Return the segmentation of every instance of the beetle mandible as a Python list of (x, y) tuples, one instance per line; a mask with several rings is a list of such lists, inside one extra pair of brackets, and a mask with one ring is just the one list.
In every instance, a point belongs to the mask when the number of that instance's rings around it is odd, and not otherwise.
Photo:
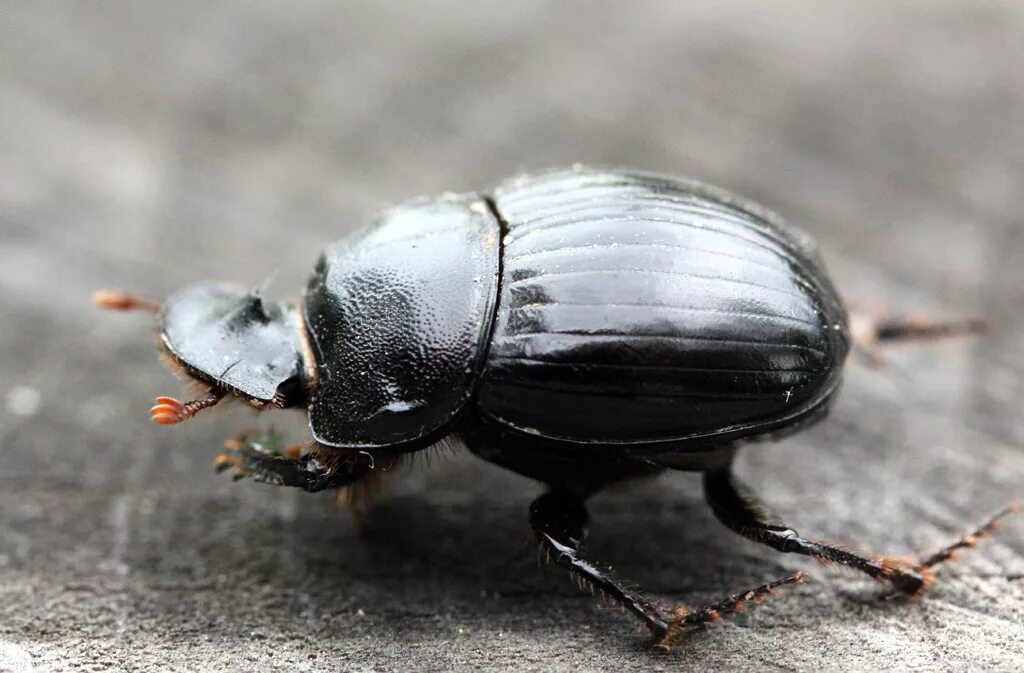
[[(914, 596), (930, 584), (932, 568), (974, 538), (966, 537), (917, 563), (855, 553), (803, 537), (778, 519), (730, 469), (740, 443), (785, 435), (824, 417), (835, 395), (852, 338), (846, 311), (810, 238), (765, 209), (716, 187), (651, 174), (579, 167), (509, 179), (493, 191), (413, 200), (382, 214), (373, 225), (326, 248), (300, 302), (266, 302), (259, 292), (227, 284), (196, 285), (175, 293), (162, 304), (119, 292), (101, 290), (95, 301), (108, 308), (152, 311), (163, 356), (209, 391), (192, 402), (161, 396), (150, 413), (157, 424), (176, 424), (232, 395), (258, 409), (307, 409), (312, 442), (286, 451), (271, 434), (230, 440), (217, 466), (263, 482), (317, 491), (355, 484), (406, 455), (454, 434), (476, 455), (550, 486), (529, 508), (529, 521), (543, 549), (554, 561), (640, 618), (661, 645), (669, 646), (687, 625), (711, 621), (802, 577), (801, 572), (699, 609), (662, 606), (619, 582), (579, 555), (588, 519), (584, 499), (613, 482), (667, 470), (701, 471), (707, 502), (725, 526), (761, 544), (856, 569)], [(899, 323), (867, 326), (862, 341), (978, 332), (979, 321)], [(995, 516), (971, 534), (975, 537), (993, 528)]]

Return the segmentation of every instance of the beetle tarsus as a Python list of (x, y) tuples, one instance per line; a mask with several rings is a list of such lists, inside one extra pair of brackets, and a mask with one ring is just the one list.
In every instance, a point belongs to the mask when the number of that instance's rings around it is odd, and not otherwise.
[(1015, 501), (1009, 503), (999, 510), (988, 517), (980, 524), (953, 542), (920, 559), (917, 565), (921, 568), (932, 568), (953, 559), (956, 552), (961, 549), (974, 548), (980, 539), (990, 536), (998, 527), (1002, 519), (1020, 510), (1020, 504)]
[[(962, 549), (974, 548), (980, 540), (991, 535), (998, 527), (1002, 519), (1020, 509), (1019, 503), (1011, 502), (985, 519), (982, 523), (962, 535), (950, 544), (946, 545), (935, 551), (922, 557), (915, 562), (910, 559), (885, 559), (889, 562), (906, 567), (911, 567), (923, 577), (924, 581), (923, 585), (913, 592), (908, 592), (911, 598), (919, 598), (928, 587), (932, 584), (935, 570), (940, 565), (955, 559), (956, 552)], [(900, 595), (897, 593), (888, 595), (883, 598), (888, 600)]]
[(788, 585), (801, 583), (806, 580), (806, 574), (799, 571), (792, 575), (728, 597), (697, 610), (681, 607), (676, 609), (676, 617), (671, 620), (665, 633), (656, 644), (659, 649), (671, 650), (677, 643), (685, 627), (721, 621), (723, 615), (745, 612), (750, 603), (758, 604), (766, 598), (778, 595), (776, 589)]

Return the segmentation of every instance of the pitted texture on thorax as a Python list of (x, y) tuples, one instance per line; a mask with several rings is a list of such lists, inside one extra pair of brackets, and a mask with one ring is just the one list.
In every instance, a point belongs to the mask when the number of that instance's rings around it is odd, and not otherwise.
[(476, 195), (449, 195), (437, 199), (413, 201), (384, 213), (373, 226), (326, 249), (305, 295), (305, 317), (317, 363), (318, 383), (310, 404), (310, 425), (316, 440), (327, 445), (373, 447), (413, 442), (440, 429), (457, 414), (470, 396), (482, 361), (496, 297), (500, 228), (484, 201)]
[(483, 412), (513, 428), (562, 440), (599, 444), (693, 441), (694, 445), (756, 434), (786, 425), (821, 409), (835, 389), (847, 347), (845, 312), (809, 239), (759, 207), (713, 188), (650, 175), (608, 171), (562, 171), (507, 182), (496, 192), (495, 203), (509, 229), (504, 241), (502, 287), (492, 346), (482, 378), (480, 405)]

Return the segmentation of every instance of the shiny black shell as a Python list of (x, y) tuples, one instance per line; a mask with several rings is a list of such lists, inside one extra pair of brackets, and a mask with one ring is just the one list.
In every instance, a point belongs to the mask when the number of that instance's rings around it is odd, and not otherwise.
[(308, 339), (316, 365), (315, 389), (309, 403), (310, 426), (316, 441), (326, 445), (371, 448), (409, 443), (439, 432), (469, 402), (486, 353), (498, 283), (500, 225), (483, 198), (476, 195), (448, 195), (440, 198), (415, 200), (384, 213), (372, 226), (329, 247), (322, 255), (304, 296), (303, 309)]
[(316, 440), (335, 446), (390, 446), (460, 430), (460, 423), (483, 423), (534, 442), (636, 451), (699, 448), (796, 426), (823, 413), (837, 387), (848, 344), (846, 314), (810, 239), (758, 206), (710, 186), (626, 171), (579, 169), (524, 176), (504, 183), (493, 193), (417, 201), (390, 212), (363, 234), (336, 244), (322, 258), (305, 299), (306, 326), (315, 350), (317, 381), (309, 418)]
[(494, 202), (506, 225), (501, 292), (494, 335), (482, 375), (478, 405), (483, 414), (520, 431), (566, 442), (607, 445), (663, 443), (700, 445), (763, 433), (797, 423), (821, 410), (835, 391), (848, 347), (846, 314), (808, 237), (758, 206), (706, 185), (643, 174), (605, 171), (564, 171), (509, 181), (496, 191)]

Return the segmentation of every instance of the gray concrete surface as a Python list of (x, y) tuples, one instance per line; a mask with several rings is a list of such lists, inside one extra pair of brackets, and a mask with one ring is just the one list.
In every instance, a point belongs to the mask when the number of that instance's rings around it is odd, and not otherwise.
[(692, 634), (674, 654), (653, 653), (630, 621), (576, 591), (559, 571), (537, 569), (524, 512), (540, 487), (464, 454), (415, 465), (367, 512), (361, 534), (329, 500), (216, 477), (210, 463), (222, 439), (240, 427), (272, 423), (301, 437), (301, 418), (254, 418), (241, 408), (170, 430), (147, 423), (150, 399), (183, 390), (156, 362), (144, 318), (98, 313), (87, 300), (97, 286), (126, 287), (157, 297), (195, 279), (224, 278), (255, 284), (276, 273), (271, 295), (297, 293), (321, 246), (364, 222), (374, 211), (413, 194), (483, 187), (518, 170), (580, 161), (619, 164), (702, 178), (762, 201), (815, 233), (847, 298), (901, 309), (989, 315), (995, 330), (981, 341), (894, 350), (882, 372), (852, 365), (842, 399), (828, 422), (781, 444), (749, 447), (739, 469), (801, 531), (892, 554), (926, 549), (1024, 490), (1024, 227), (1020, 210), (1024, 173), (1024, 8), (1016, 3), (930, 2), (839, 3), (655, 2), (609, 3), (125, 2), (5, 2), (0, 20), (0, 670), (84, 671), (757, 670), (1020, 670), (1024, 665), (1024, 524), (1009, 521), (998, 537), (943, 571), (923, 602), (882, 602), (873, 583), (745, 543), (711, 520), (690, 474), (596, 497), (590, 551), (665, 599), (698, 603), (802, 567), (816, 579), (740, 617)]

